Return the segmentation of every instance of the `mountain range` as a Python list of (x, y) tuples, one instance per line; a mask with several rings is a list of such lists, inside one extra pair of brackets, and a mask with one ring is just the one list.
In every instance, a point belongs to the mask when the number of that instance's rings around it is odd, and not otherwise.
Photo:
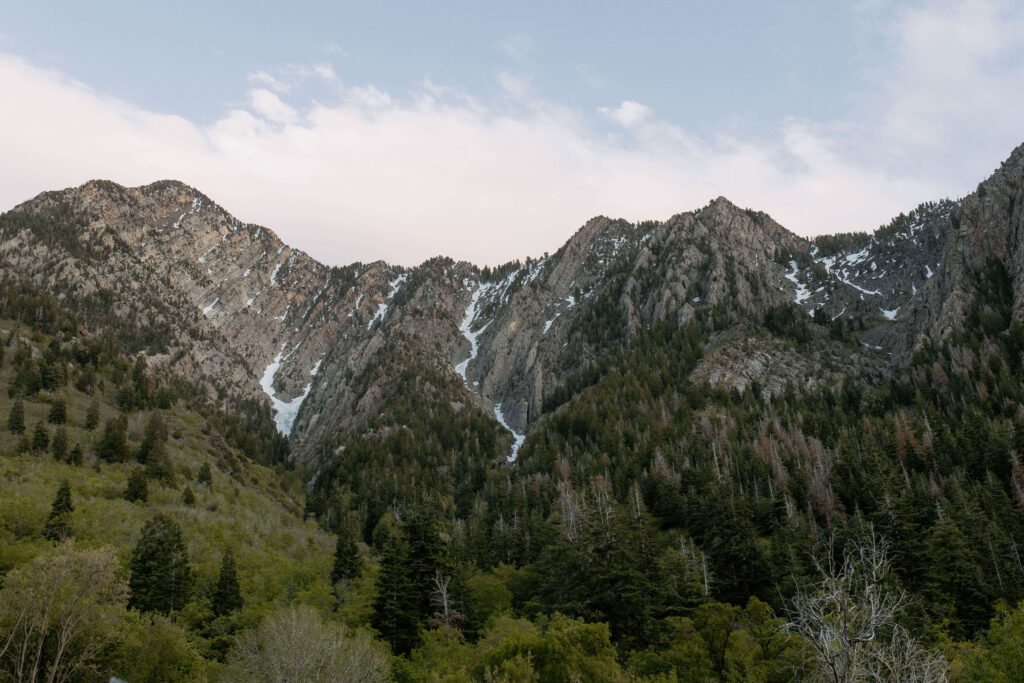
[[(632, 222), (600, 217), (588, 221), (557, 252), (488, 269), (438, 256), (412, 269), (379, 262), (331, 267), (284, 243), (268, 228), (240, 222), (202, 192), (174, 180), (129, 189), (105, 180), (42, 194), (9, 211), (0, 236), (4, 276), (29, 279), (79, 308), (102, 310), (135, 336), (150, 365), (202, 381), (210, 395), (256, 397), (271, 403), (278, 429), (291, 440), (295, 460), (308, 463), (329, 444), (362, 431), (379, 412), (399, 373), (426, 366), (451, 379), (451, 388), (425, 392), (421, 399), (477, 406), (495, 419), (507, 434), (509, 461), (550, 406), (552, 397), (641, 327), (659, 319), (681, 326), (695, 319), (709, 322), (711, 337), (693, 377), (740, 392), (753, 383), (767, 399), (787, 385), (838, 387), (850, 375), (878, 382), (926, 341), (944, 338), (962, 323), (986, 263), (999, 262), (1012, 279), (1014, 316), (1024, 307), (1021, 183), (1024, 176), (1024, 145), (967, 198), (923, 203), (873, 232), (801, 238), (762, 212), (740, 208), (721, 197), (663, 221)], [(765, 319), (792, 306), (816, 325), (812, 344), (796, 347)]]
[[(922, 680), (993, 680), (1019, 670), (1024, 596), (1024, 144), (969, 196), (921, 203), (873, 232), (799, 237), (767, 215), (721, 198), (658, 222), (594, 217), (553, 253), (486, 268), (437, 256), (413, 268), (379, 262), (329, 266), (284, 243), (268, 228), (240, 222), (201, 191), (172, 180), (130, 189), (105, 180), (41, 194), (0, 215), (0, 410), (7, 416), (0, 446), (0, 642), (35, 643), (35, 661), (63, 670), (86, 665), (95, 680), (253, 680), (262, 666), (320, 666), (291, 656), (298, 647), (328, 659), (336, 678), (360, 661), (368, 680)], [(26, 614), (48, 610), (54, 591), (101, 591), (95, 603), (62, 602), (62, 611), (98, 639), (73, 645), (68, 661)], [(27, 660), (2, 647), (0, 669), (19, 679)], [(104, 582), (62, 568), (100, 566)]]

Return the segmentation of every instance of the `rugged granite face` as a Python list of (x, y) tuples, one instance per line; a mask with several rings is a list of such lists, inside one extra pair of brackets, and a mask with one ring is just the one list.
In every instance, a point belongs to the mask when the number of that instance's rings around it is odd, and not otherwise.
[[(527, 430), (541, 415), (544, 398), (607, 350), (625, 345), (634, 332), (659, 319), (679, 325), (699, 319), (711, 332), (709, 348), (694, 373), (712, 384), (742, 389), (754, 381), (768, 394), (780, 392), (788, 381), (801, 386), (836, 385), (851, 371), (868, 378), (880, 376), (926, 339), (946, 335), (964, 319), (985, 265), (998, 262), (1012, 278), (1016, 317), (1024, 310), (1024, 246), (1020, 243), (1024, 146), (964, 200), (925, 204), (870, 235), (839, 235), (807, 240), (790, 233), (765, 214), (737, 207), (723, 198), (663, 222), (632, 223), (600, 217), (587, 222), (557, 253), (489, 270), (437, 257), (411, 270), (379, 263), (329, 267), (282, 243), (270, 229), (241, 223), (197, 190), (170, 180), (132, 189), (96, 180), (77, 188), (42, 194), (9, 212), (0, 239), (4, 277), (27, 278), (83, 306), (117, 318), (134, 331), (150, 363), (205, 383), (209, 391), (270, 400), (281, 432), (290, 433), (298, 459), (310, 459), (335, 434), (358, 431), (377, 415), (400, 374), (428, 369), (450, 377), (458, 395), (428, 399), (471, 402), (490, 413), (513, 434), (512, 457)], [(792, 306), (820, 323), (842, 321), (857, 337), (854, 345), (820, 337), (799, 348), (763, 328), (766, 314)]]

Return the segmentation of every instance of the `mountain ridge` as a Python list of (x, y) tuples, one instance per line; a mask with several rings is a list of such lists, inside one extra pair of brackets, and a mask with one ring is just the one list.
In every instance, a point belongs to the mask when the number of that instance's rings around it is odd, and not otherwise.
[[(62, 297), (85, 299), (105, 291), (117, 315), (139, 328), (162, 326), (171, 342), (146, 350), (152, 364), (205, 379), (211, 394), (230, 392), (271, 402), (282, 432), (291, 435), (299, 461), (308, 461), (336, 432), (357, 430), (374, 416), (401, 369), (420, 363), (461, 381), (460, 399), (495, 417), (518, 443), (544, 412), (545, 398), (645, 325), (664, 319), (682, 325), (698, 318), (710, 324), (713, 343), (699, 371), (709, 382), (742, 389), (753, 381), (771, 396), (793, 381), (809, 387), (839, 380), (825, 368), (843, 358), (866, 377), (880, 378), (927, 339), (948, 335), (966, 314), (972, 292), (971, 279), (994, 254), (1014, 279), (1016, 316), (1024, 305), (1024, 249), (1012, 247), (1019, 238), (1024, 145), (964, 200), (929, 203), (866, 236), (802, 238), (763, 213), (740, 208), (723, 197), (663, 221), (636, 223), (599, 216), (587, 221), (553, 254), (488, 269), (438, 256), (410, 269), (380, 261), (331, 267), (283, 243), (271, 229), (239, 221), (202, 192), (179, 181), (161, 181), (130, 189), (105, 180), (43, 193), (7, 212), (55, 224), (73, 218), (74, 229), (4, 228), (0, 245), (8, 272), (57, 289)], [(764, 322), (764, 315), (792, 303), (839, 339), (856, 335), (856, 345), (820, 337), (813, 352), (791, 352), (768, 339), (752, 354), (740, 350), (760, 337), (726, 331)]]

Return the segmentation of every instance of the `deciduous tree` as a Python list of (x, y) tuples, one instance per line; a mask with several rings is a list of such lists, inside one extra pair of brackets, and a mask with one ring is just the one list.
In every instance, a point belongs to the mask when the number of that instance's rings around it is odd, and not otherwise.
[(66, 541), (54, 549), (6, 575), (0, 595), (0, 671), (4, 680), (65, 682), (91, 679), (97, 675), (95, 661), (98, 653), (117, 639), (125, 614), (124, 607), (127, 596), (127, 589), (114, 549), (77, 550), (72, 541)]
[(325, 621), (317, 611), (307, 606), (292, 606), (267, 617), (254, 631), (241, 635), (229, 656), (225, 680), (266, 682), (289, 681), (310, 681), (366, 683), (387, 681), (390, 670), (386, 649), (374, 641), (364, 632), (352, 632), (339, 623)]

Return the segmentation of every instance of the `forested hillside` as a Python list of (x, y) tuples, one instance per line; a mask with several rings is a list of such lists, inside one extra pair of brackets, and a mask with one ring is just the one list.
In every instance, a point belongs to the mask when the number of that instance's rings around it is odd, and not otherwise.
[(663, 222), (589, 221), (555, 254), (490, 269), (438, 257), (410, 270), (380, 263), (331, 269), (285, 246), (263, 227), (240, 224), (199, 192), (173, 181), (132, 189), (101, 182), (43, 195), (0, 217), (0, 656), (0, 680), (236, 680), (563, 681), (1014, 680), (1024, 661), (1024, 279), (1023, 146), (968, 198), (924, 204), (871, 234), (802, 240), (762, 214), (721, 199)]

